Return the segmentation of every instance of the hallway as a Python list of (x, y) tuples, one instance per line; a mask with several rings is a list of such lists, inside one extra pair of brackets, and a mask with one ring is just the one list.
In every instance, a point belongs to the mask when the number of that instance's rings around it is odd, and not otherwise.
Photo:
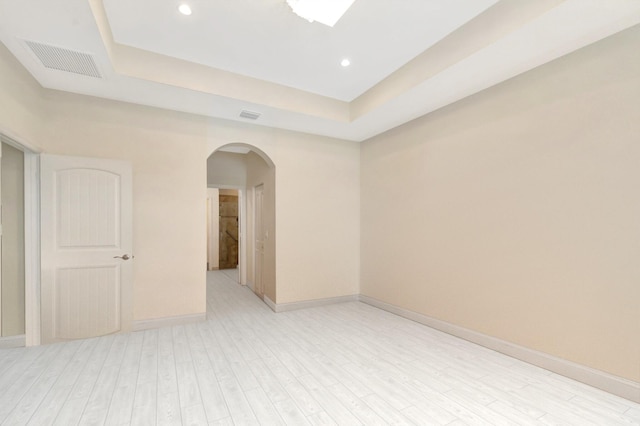
[(32, 424), (184, 425), (299, 424), (371, 425), (375, 424), (462, 425), (564, 424), (589, 425), (640, 424), (639, 405), (360, 303), (348, 303), (275, 314), (247, 288), (238, 285), (223, 271), (208, 272), (207, 322), (131, 333), (60, 344), (0, 351), (0, 423), (9, 425)]

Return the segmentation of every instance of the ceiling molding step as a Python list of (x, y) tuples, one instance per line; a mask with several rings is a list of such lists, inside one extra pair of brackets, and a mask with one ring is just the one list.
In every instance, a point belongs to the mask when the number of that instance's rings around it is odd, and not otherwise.
[(232, 99), (239, 99), (254, 104), (264, 105), (284, 111), (296, 112), (315, 117), (342, 122), (349, 122), (349, 103), (296, 89), (195, 63), (116, 43), (113, 36), (102, 0), (89, 0), (90, 6), (101, 36), (108, 53), (115, 72), (122, 75)]

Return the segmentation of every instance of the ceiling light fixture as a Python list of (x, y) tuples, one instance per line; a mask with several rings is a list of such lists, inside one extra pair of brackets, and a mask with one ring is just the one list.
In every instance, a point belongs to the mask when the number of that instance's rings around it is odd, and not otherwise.
[(348, 58), (344, 58), (340, 63), (342, 67), (348, 67), (351, 63), (349, 59)]
[(192, 14), (192, 12), (191, 8), (188, 4), (184, 4), (184, 3), (180, 5), (178, 9), (181, 14), (188, 16)]
[(353, 4), (355, 0), (287, 0), (288, 4), (297, 15), (311, 22), (316, 21), (328, 26), (333, 27), (349, 8)]

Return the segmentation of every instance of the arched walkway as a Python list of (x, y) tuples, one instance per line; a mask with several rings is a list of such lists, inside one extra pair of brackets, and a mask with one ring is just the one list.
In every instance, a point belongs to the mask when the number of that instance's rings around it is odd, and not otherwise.
[(229, 189), (238, 192), (238, 222), (239, 226), (238, 243), (238, 282), (249, 287), (261, 298), (267, 298), (271, 301), (276, 301), (275, 250), (275, 176), (276, 166), (270, 157), (257, 147), (243, 143), (231, 143), (217, 149), (207, 158), (208, 218), (208, 258), (210, 269), (218, 269), (214, 258), (220, 251), (219, 241), (220, 225), (216, 226), (216, 221), (219, 217), (219, 194), (228, 194)]

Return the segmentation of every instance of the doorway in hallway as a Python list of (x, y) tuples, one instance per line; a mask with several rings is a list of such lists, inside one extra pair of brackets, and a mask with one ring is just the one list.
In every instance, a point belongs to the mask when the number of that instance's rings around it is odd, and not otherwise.
[(219, 195), (219, 269), (236, 269), (238, 266), (239, 242), (239, 202), (236, 190), (220, 190)]

